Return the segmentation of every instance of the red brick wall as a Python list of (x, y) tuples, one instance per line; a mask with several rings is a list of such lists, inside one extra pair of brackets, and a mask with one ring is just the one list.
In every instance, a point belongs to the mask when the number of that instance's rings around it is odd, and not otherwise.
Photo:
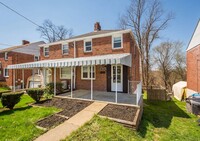
[(134, 39), (132, 37), (130, 40), (130, 49), (131, 49), (130, 51), (132, 55), (132, 66), (133, 67), (129, 68), (129, 80), (136, 81), (140, 81), (140, 55), (139, 48), (138, 48), (136, 43)]
[[(32, 62), (34, 61), (34, 55), (32, 55), (16, 52), (8, 52), (8, 60), (5, 60), (4, 57), (4, 53), (0, 53), (0, 60), (2, 63), (2, 69), (7, 67), (9, 65), (21, 63)], [(13, 84), (13, 70), (10, 69), (9, 72), (9, 77), (4, 78), (3, 76), (3, 72), (2, 70), (2, 75), (1, 79), (5, 81), (8, 86), (12, 86)], [(22, 70), (15, 70), (15, 78), (16, 82), (18, 80), (22, 80)], [(30, 75), (31, 76), (32, 71), (30, 70), (24, 70), (24, 75), (25, 85), (27, 81), (27, 79)]]
[[(129, 73), (128, 74), (128, 78), (131, 80), (135, 81), (139, 81), (140, 79), (139, 64), (139, 51), (134, 40), (131, 36), (130, 33), (125, 33), (127, 34), (123, 34), (123, 48), (121, 49), (112, 49), (112, 36), (97, 38), (92, 39), (92, 52), (88, 53), (84, 53), (84, 41), (76, 41), (76, 57), (82, 57), (98, 55), (114, 54), (127, 53), (131, 53), (132, 55), (132, 67), (128, 69)], [(41, 59), (42, 60), (51, 59), (70, 58), (74, 57), (74, 51), (73, 42), (72, 42), (70, 43), (69, 44), (69, 54), (67, 55), (62, 55), (62, 53), (61, 44), (55, 45), (49, 47), (49, 57), (44, 57), (43, 52), (43, 48), (40, 49)], [(107, 90), (107, 82), (106, 73), (102, 74), (100, 72), (100, 66), (96, 66), (96, 78), (93, 82), (94, 88), (94, 90), (105, 91)], [(82, 80), (81, 77), (81, 67), (76, 67), (76, 88), (79, 89), (86, 89), (90, 90), (91, 85), (91, 81), (89, 80)], [(60, 69), (57, 69), (57, 82), (60, 82)], [(69, 85), (71, 80), (67, 80)]]
[(40, 56), (41, 60), (55, 59), (66, 58), (73, 58), (74, 56), (74, 49), (72, 41), (70, 44), (69, 42), (69, 54), (65, 55), (62, 54), (62, 48), (61, 44), (53, 45), (49, 47), (49, 56), (47, 57), (44, 56), (43, 47), (40, 48)]
[[(107, 89), (106, 73), (107, 72), (103, 73), (100, 73), (100, 67), (99, 65), (94, 67), (96, 67), (96, 77), (94, 81), (93, 79), (93, 86), (94, 90), (102, 91), (106, 91)], [(81, 77), (81, 67), (77, 67), (76, 70), (76, 88), (79, 89), (85, 89), (90, 90), (91, 88), (91, 80), (82, 80)]]
[(198, 74), (199, 72), (199, 76), (200, 78), (200, 67), (198, 70), (198, 59), (200, 62), (200, 45), (188, 51), (187, 52), (187, 86), (188, 88), (193, 90), (196, 91), (200, 92), (200, 79), (199, 77), (198, 79)]
[[(97, 55), (114, 54), (126, 53), (130, 53), (130, 34), (128, 33), (124, 34), (123, 35), (123, 48), (121, 49), (112, 49), (112, 36), (97, 38), (92, 39), (92, 52), (84, 52), (84, 42), (83, 40), (79, 41), (76, 41), (76, 57), (81, 57)], [(73, 58), (74, 56), (74, 51), (73, 42), (70, 42), (69, 45), (69, 54), (67, 55), (63, 55), (62, 52), (61, 44), (49, 46), (49, 57), (44, 57), (43, 47), (40, 48), (40, 54), (41, 60), (53, 59), (68, 58)]]

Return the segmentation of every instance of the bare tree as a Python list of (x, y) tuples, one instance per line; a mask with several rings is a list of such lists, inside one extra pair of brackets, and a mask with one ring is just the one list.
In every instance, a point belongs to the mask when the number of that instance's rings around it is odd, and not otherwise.
[(185, 52), (184, 54), (182, 50), (180, 50), (179, 53), (176, 54), (175, 59), (175, 64), (176, 64), (174, 72), (175, 72), (175, 73), (178, 77), (178, 79), (185, 81), (186, 79), (186, 57)]
[(150, 65), (149, 61), (150, 55), (150, 50), (155, 40), (159, 38), (160, 31), (165, 30), (168, 24), (168, 23), (173, 17), (171, 13), (166, 14), (162, 8), (161, 3), (157, 0), (131, 0), (131, 3), (129, 7), (126, 11), (125, 14), (120, 17), (120, 24), (121, 28), (125, 29), (127, 28), (131, 28), (136, 39), (137, 44), (140, 50), (141, 58), (141, 66), (142, 80), (144, 84), (144, 85), (148, 86), (149, 84), (149, 73)]
[(37, 28), (37, 32), (38, 30), (41, 34), (41, 38), (42, 37), (49, 42), (53, 42), (65, 39), (67, 37), (71, 37), (73, 32), (73, 30), (72, 29), (68, 29), (61, 25), (62, 26), (57, 26), (53, 24), (50, 20), (45, 20), (43, 23), (43, 25)]
[[(172, 86), (177, 80), (181, 80), (181, 78), (177, 78), (179, 74), (182, 78), (182, 75), (186, 73), (181, 74), (184, 69), (184, 62), (182, 59), (183, 57), (179, 57), (184, 55), (182, 52), (183, 43), (178, 41), (174, 42), (166, 41), (168, 42), (163, 42), (159, 45), (155, 47), (153, 51), (154, 55), (154, 60), (160, 72), (161, 70), (161, 77), (164, 83), (165, 88), (169, 90), (171, 90)], [(179, 59), (181, 58), (181, 60)], [(181, 68), (181, 72), (180, 70)]]

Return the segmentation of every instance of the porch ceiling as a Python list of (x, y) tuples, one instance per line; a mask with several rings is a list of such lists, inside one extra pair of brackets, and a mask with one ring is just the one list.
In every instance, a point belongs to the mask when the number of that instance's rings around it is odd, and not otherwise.
[(49, 60), (45, 60), (34, 62), (25, 63), (12, 65), (8, 65), (7, 69), (23, 69), (34, 68), (47, 67), (45, 68), (52, 67), (63, 67), (80, 66), (98, 65), (115, 64), (120, 64), (131, 67), (131, 54), (129, 53), (125, 53), (121, 54), (113, 54), (94, 56), (86, 57), (72, 58), (68, 58)]

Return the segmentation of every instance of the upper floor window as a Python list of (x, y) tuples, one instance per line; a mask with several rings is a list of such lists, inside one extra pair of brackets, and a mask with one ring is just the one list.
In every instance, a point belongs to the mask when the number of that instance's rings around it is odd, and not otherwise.
[(4, 59), (7, 60), (8, 60), (8, 52), (5, 52), (5, 54)]
[(44, 47), (44, 56), (47, 57), (49, 56), (49, 47)]
[(84, 42), (84, 52), (91, 52), (92, 50), (92, 41), (91, 40), (87, 40), (85, 41)]
[(91, 70), (91, 66), (82, 66), (81, 73), (82, 79), (91, 79), (91, 75), (94, 80), (95, 78), (95, 67), (93, 66), (92, 72)]
[(123, 48), (122, 43), (123, 43), (122, 40), (122, 35), (116, 35), (112, 37), (112, 45), (113, 49)]
[(9, 70), (6, 68), (4, 68), (4, 77), (9, 77)]
[(34, 61), (39, 61), (39, 56), (34, 56)]
[(69, 48), (68, 44), (63, 44), (62, 47), (62, 54), (68, 54), (69, 52)]

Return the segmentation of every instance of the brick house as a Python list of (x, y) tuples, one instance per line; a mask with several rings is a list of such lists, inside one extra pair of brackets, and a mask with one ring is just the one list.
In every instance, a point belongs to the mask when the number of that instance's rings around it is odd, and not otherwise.
[[(38, 45), (46, 43), (42, 41), (39, 42), (31, 43), (29, 41), (23, 40), (22, 43), (22, 45), (16, 46), (11, 47), (0, 50), (0, 80), (1, 82), (5, 82), (8, 87), (13, 88), (14, 83), (13, 83), (14, 78), (15, 80), (15, 84), (18, 89), (24, 88), (26, 86), (27, 80), (28, 77), (31, 76), (31, 70), (24, 70), (24, 72), (21, 71), (23, 70), (10, 70), (6, 67), (9, 65), (31, 62), (35, 61), (39, 59), (39, 47)], [(23, 79), (22, 77), (22, 73), (24, 73), (24, 77)], [(13, 73), (15, 73), (15, 78), (12, 77), (14, 76)], [(24, 82), (23, 81), (24, 78)]]
[(200, 93), (200, 21), (199, 21), (193, 34), (187, 49), (187, 94), (188, 96), (195, 93)]
[[(42, 84), (43, 86), (50, 82), (54, 82), (54, 87), (56, 82), (60, 82), (63, 83), (65, 89), (70, 89), (72, 94), (74, 90), (78, 90), (83, 89), (91, 91), (91, 98), (95, 91), (114, 92), (114, 94), (121, 93), (128, 93), (132, 87), (129, 84), (134, 81), (139, 83), (140, 79), (140, 57), (139, 50), (136, 44), (133, 34), (131, 30), (102, 30), (99, 22), (94, 23), (94, 31), (89, 33), (84, 34), (63, 40), (55, 42), (40, 45), (40, 61), (36, 62), (25, 63), (14, 65), (10, 65), (8, 69), (24, 69), (22, 68), (31, 69), (41, 69)], [(56, 94), (56, 87), (54, 90), (54, 94)], [(137, 85), (136, 83), (133, 85)]]

